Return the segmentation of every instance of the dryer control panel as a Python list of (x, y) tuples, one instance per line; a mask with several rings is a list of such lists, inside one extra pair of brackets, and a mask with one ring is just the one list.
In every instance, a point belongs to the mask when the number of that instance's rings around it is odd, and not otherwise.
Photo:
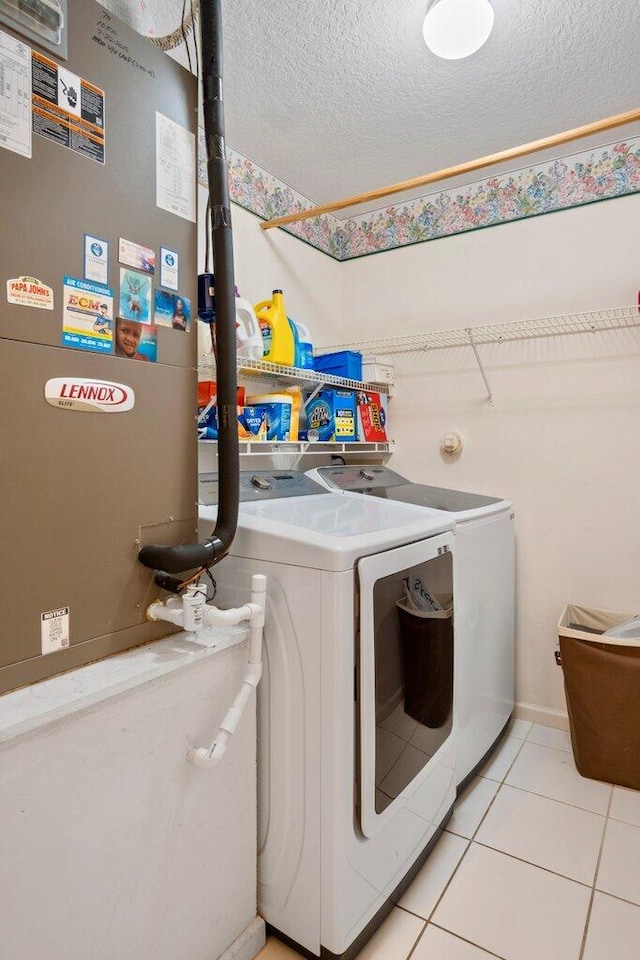
[(317, 469), (317, 475), (333, 489), (365, 494), (385, 499), (398, 501), (450, 512), (463, 512), (500, 503), (500, 499), (482, 495), (421, 484), (413, 483), (386, 467), (377, 465), (355, 465), (322, 467)]

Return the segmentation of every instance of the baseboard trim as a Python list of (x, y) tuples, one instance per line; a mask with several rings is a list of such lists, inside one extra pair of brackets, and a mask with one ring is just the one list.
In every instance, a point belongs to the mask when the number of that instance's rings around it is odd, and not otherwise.
[(252, 960), (260, 951), (265, 946), (266, 940), (266, 928), (265, 921), (260, 917), (256, 916), (247, 926), (225, 952), (219, 956), (218, 960)]
[(513, 715), (517, 719), (541, 724), (546, 726), (565, 731), (569, 731), (569, 722), (567, 713), (562, 711), (542, 707), (532, 704), (521, 702), (516, 702)]

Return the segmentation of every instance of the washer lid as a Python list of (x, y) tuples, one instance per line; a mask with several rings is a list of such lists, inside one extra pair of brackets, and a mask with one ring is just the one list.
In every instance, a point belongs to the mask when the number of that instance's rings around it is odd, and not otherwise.
[[(352, 570), (357, 559), (407, 543), (415, 542), (455, 528), (454, 520), (441, 512), (367, 497), (349, 497), (325, 494), (240, 503), (238, 529), (230, 551), (231, 555), (330, 571)], [(213, 506), (200, 506), (200, 539), (206, 538), (214, 528), (217, 508)]]
[(377, 465), (351, 465), (347, 466), (322, 467), (308, 474), (329, 488), (348, 492), (365, 494), (374, 497), (444, 511), (453, 515), (458, 522), (492, 514), (509, 509), (511, 504), (504, 500), (482, 495), (411, 482), (386, 467)]

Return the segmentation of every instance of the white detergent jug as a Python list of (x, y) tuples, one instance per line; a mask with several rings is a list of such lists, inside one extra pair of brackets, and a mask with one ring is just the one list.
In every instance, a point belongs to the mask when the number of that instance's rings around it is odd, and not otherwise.
[(261, 361), (263, 357), (263, 337), (257, 317), (252, 306), (247, 300), (237, 297), (235, 301), (236, 313), (236, 348), (238, 356)]
[(206, 357), (213, 353), (213, 346), (210, 325), (207, 323), (202, 321), (198, 321), (197, 328), (197, 333), (198, 353), (199, 357)]

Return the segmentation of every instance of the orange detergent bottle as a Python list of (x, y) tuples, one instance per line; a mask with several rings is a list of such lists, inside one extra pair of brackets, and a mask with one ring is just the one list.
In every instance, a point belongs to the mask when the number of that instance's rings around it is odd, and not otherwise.
[(263, 339), (263, 361), (289, 366), (293, 366), (295, 358), (295, 346), (293, 334), (287, 317), (282, 290), (274, 289), (272, 299), (263, 301), (255, 305), (254, 310), (257, 316)]

